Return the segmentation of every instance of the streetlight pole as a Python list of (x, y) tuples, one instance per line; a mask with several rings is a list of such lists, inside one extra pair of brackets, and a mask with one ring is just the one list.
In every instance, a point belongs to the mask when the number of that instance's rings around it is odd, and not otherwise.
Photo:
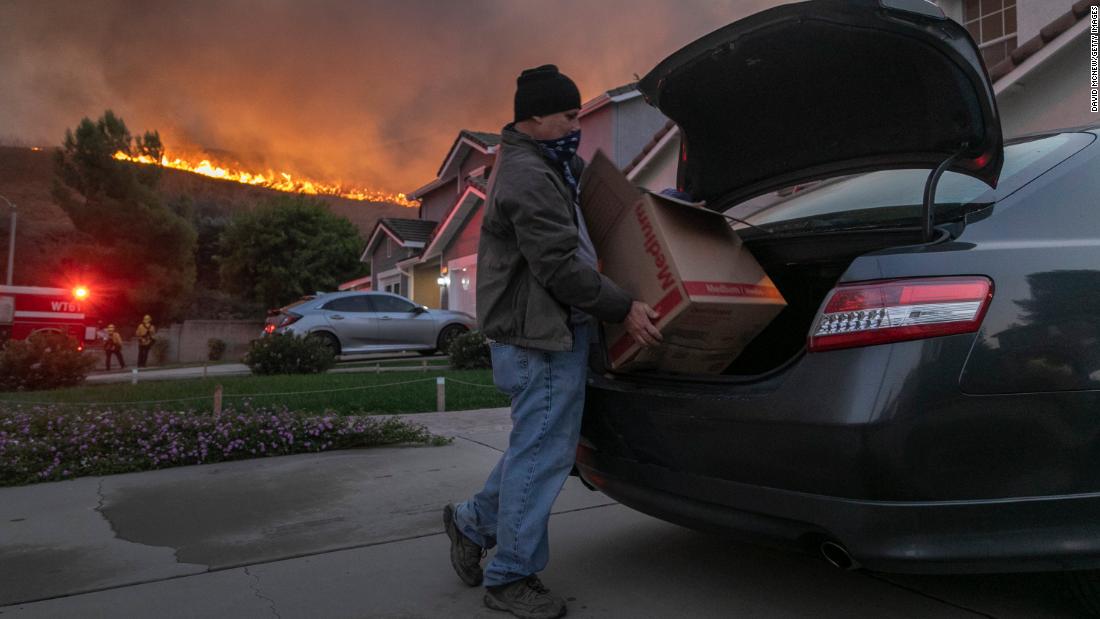
[(12, 286), (13, 280), (14, 258), (16, 234), (17, 214), (16, 205), (0, 194), (0, 199), (7, 203), (11, 210), (11, 226), (9, 242), (9, 247), (7, 267), (7, 277), (6, 282), (8, 286)]

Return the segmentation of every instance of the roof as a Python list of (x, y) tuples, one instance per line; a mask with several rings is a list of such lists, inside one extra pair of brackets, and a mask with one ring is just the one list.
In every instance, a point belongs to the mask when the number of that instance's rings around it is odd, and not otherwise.
[(1079, 0), (1074, 3), (1069, 11), (1051, 22), (1040, 30), (1040, 34), (1025, 42), (1012, 51), (1008, 57), (989, 69), (989, 75), (991, 82), (996, 82), (1003, 78), (1059, 36), (1074, 26), (1090, 12), (1090, 6), (1100, 5), (1097, 0)]
[(420, 199), (425, 194), (454, 179), (456, 172), (456, 161), (460, 164), (466, 157), (462, 150), (476, 149), (485, 154), (493, 154), (502, 142), (499, 134), (462, 129), (458, 134), (448, 151), (437, 173), (437, 177), (430, 182), (406, 194), (410, 200)]
[(370, 236), (361, 256), (361, 261), (366, 262), (377, 243), (384, 235), (388, 236), (398, 242), (401, 246), (416, 249), (422, 249), (431, 238), (438, 222), (418, 219), (398, 218), (380, 218)]
[(638, 154), (623, 168), (623, 173), (628, 175), (634, 168), (638, 166), (661, 141), (665, 136), (676, 127), (676, 123), (669, 119), (654, 135), (646, 144)]
[(476, 183), (470, 182), (463, 193), (451, 208), (447, 217), (439, 227), (437, 233), (421, 254), (424, 259), (429, 259), (441, 255), (444, 250), (451, 242), (461, 229), (472, 212), (484, 202), (485, 196), (484, 189), (479, 188)]
[(501, 137), (499, 134), (466, 130), (462, 130), (459, 135), (465, 135), (477, 141), (486, 146), (494, 146), (501, 143)]
[(438, 222), (417, 219), (395, 218), (381, 218), (381, 223), (391, 231), (398, 241), (405, 243), (422, 243), (427, 241), (431, 238), (432, 234)]
[(610, 89), (583, 103), (580, 112), (580, 116), (583, 117), (613, 102), (617, 103), (641, 96), (640, 92), (637, 88), (637, 82), (633, 82)]

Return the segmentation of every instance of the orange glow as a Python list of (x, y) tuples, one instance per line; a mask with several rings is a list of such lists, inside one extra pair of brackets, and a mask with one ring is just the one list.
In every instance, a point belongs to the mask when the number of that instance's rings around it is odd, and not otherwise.
[[(410, 200), (402, 193), (392, 193), (355, 187), (349, 187), (339, 183), (325, 183), (310, 179), (294, 176), (286, 172), (269, 170), (262, 172), (249, 172), (222, 165), (207, 158), (202, 159), (197, 162), (185, 160), (177, 157), (171, 159), (166, 152), (159, 163), (163, 167), (186, 171), (214, 178), (238, 182), (244, 184), (261, 186), (279, 191), (317, 195), (332, 195), (350, 199), (377, 202), (387, 202), (407, 207), (419, 207), (419, 202)], [(146, 155), (134, 157), (120, 151), (114, 154), (114, 159), (143, 164), (158, 164), (154, 159)]]
[(86, 299), (89, 293), (87, 288), (82, 286), (78, 286), (73, 289), (72, 293), (75, 298), (81, 300)]

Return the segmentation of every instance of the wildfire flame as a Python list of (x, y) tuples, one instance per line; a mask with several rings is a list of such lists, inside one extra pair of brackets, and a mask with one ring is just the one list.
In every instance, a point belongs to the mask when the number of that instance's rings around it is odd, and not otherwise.
[(113, 154), (116, 160), (145, 164), (158, 164), (164, 167), (185, 171), (219, 179), (234, 181), (244, 184), (260, 186), (280, 191), (318, 195), (332, 195), (355, 200), (392, 203), (407, 207), (417, 207), (420, 203), (408, 199), (404, 193), (390, 193), (353, 187), (347, 187), (341, 184), (324, 183), (309, 179), (295, 177), (288, 173), (269, 170), (261, 173), (245, 171), (213, 163), (208, 159), (202, 159), (196, 163), (179, 158), (171, 158), (165, 153), (159, 162), (147, 155), (131, 156), (121, 150)]

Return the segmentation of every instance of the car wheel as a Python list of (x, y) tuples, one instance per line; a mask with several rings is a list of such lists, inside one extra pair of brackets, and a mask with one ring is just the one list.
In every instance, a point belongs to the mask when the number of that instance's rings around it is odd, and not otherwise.
[(1068, 580), (1069, 588), (1078, 602), (1088, 614), (1087, 616), (1100, 617), (1100, 570), (1071, 571), (1065, 574)]
[(321, 342), (330, 350), (334, 357), (339, 356), (341, 349), (339, 340), (332, 334), (325, 332), (317, 332), (309, 335), (309, 338), (317, 340)]
[(449, 348), (454, 339), (466, 332), (467, 329), (459, 325), (449, 325), (442, 330), (438, 338), (437, 347), (439, 351), (449, 354)]

